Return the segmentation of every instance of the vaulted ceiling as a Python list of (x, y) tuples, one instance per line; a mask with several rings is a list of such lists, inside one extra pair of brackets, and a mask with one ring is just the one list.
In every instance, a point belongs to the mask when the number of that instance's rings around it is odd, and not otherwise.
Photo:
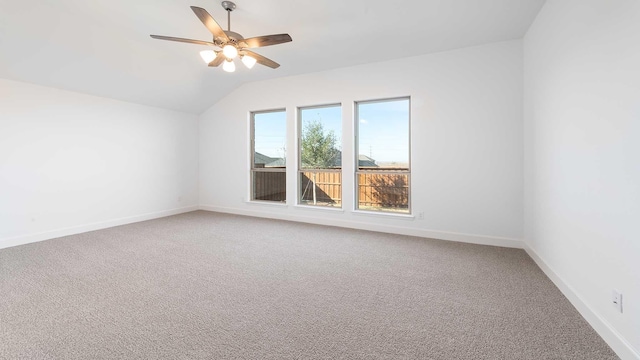
[(219, 1), (183, 0), (0, 0), (0, 77), (142, 104), (193, 113), (200, 113), (243, 83), (417, 55), (487, 43), (522, 38), (543, 4), (544, 0), (367, 0), (324, 1), (320, 0), (236, 0), (237, 8), (232, 14), (231, 29), (247, 37), (288, 32), (294, 40), (290, 43), (257, 49), (259, 53), (280, 63), (281, 67), (275, 70), (257, 65), (251, 71), (239, 65), (235, 73), (227, 73), (218, 68), (208, 68), (198, 55), (206, 46), (155, 40), (150, 38), (150, 33), (211, 41), (211, 35), (189, 8), (193, 5), (205, 8), (226, 30), (226, 13)]

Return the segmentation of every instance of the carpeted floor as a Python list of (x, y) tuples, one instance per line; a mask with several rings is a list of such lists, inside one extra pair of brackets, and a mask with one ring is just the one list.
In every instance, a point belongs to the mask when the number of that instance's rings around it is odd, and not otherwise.
[(617, 357), (523, 250), (474, 245), (199, 211), (185, 214), (0, 250), (0, 359), (13, 359), (613, 359)]

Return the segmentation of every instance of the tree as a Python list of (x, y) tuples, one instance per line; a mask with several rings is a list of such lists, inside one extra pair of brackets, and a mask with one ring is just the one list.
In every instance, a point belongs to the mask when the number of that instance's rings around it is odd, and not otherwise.
[[(336, 147), (337, 140), (334, 132), (331, 130), (325, 133), (324, 127), (320, 121), (317, 119), (306, 123), (302, 132), (301, 147), (301, 162), (303, 168), (313, 168), (313, 169), (333, 167), (337, 165), (337, 160), (340, 155), (340, 151)], [(313, 203), (316, 204), (316, 172), (313, 172), (312, 178), (313, 186)]]

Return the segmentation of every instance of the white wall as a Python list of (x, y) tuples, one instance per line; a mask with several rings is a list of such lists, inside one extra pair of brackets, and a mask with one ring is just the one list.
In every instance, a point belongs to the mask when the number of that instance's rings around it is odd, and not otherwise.
[[(452, 51), (246, 84), (230, 94), (200, 116), (200, 202), (206, 209), (295, 220), (466, 241), (517, 247), (521, 246), (523, 200), (522, 79), (522, 41), (510, 41)], [(412, 202), (414, 214), (424, 212), (425, 220), (357, 214), (352, 211), (353, 165), (347, 159), (353, 159), (353, 101), (408, 95), (412, 97)], [(328, 211), (295, 206), (296, 182), (295, 114), (297, 106), (337, 103), (343, 103), (343, 186), (349, 191), (344, 193), (343, 211)], [(249, 145), (248, 138), (249, 112), (283, 107), (287, 108), (289, 139), (287, 147), (289, 196), (287, 206), (248, 204)]]
[(197, 116), (28, 84), (0, 79), (0, 248), (169, 214), (197, 207), (198, 155), (197, 137), (198, 125)]
[[(525, 79), (525, 240), (531, 254), (582, 313), (623, 359), (640, 358), (640, 227), (640, 11), (640, 0), (549, 0), (526, 35), (524, 43)], [(623, 292), (624, 314), (617, 313), (611, 302), (611, 292), (614, 288)]]

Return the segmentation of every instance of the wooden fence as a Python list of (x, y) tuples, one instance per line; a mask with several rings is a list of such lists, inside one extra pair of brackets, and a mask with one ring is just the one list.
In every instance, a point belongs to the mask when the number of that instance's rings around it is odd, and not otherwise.
[[(409, 178), (407, 174), (377, 172), (375, 173), (358, 173), (358, 191), (359, 209), (392, 209), (402, 211), (408, 209), (409, 191)], [(306, 171), (299, 174), (301, 183), (300, 195), (302, 203), (313, 203), (313, 178), (315, 172), (316, 194), (316, 200), (317, 204), (339, 206), (342, 202), (342, 174), (338, 172)], [(286, 198), (286, 172), (270, 172), (254, 171), (254, 199), (259, 200), (279, 201), (284, 202)]]
[(313, 204), (313, 183), (314, 175), (315, 173), (316, 193), (316, 202), (325, 205), (329, 205), (340, 206), (342, 193), (342, 177), (340, 172), (319, 172), (304, 172), (300, 173), (301, 181), (301, 189), (300, 194), (302, 203), (309, 203)]
[(359, 191), (358, 202), (358, 209), (388, 209), (407, 210), (409, 203), (409, 179), (408, 174), (389, 173), (389, 174), (379, 172), (377, 173), (358, 173), (358, 187)]
[(286, 201), (286, 172), (282, 171), (276, 172), (268, 171), (253, 171), (253, 200), (260, 200), (284, 202)]

